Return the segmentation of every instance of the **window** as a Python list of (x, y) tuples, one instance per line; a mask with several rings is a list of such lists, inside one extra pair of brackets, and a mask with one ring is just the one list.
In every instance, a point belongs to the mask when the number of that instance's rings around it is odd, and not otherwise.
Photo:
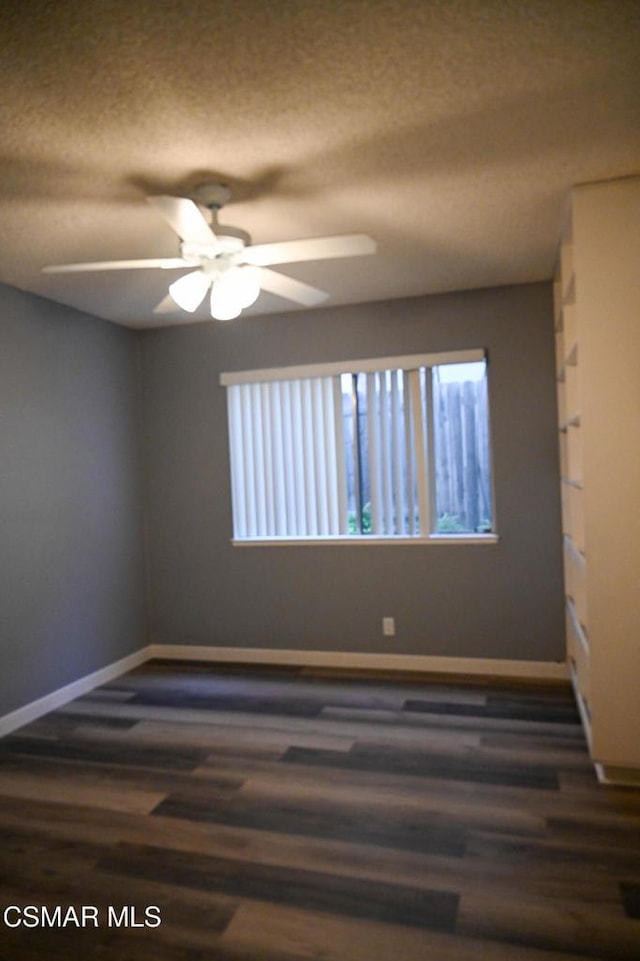
[(486, 540), (493, 530), (486, 354), (481, 349), (444, 354), (407, 356), (304, 367), (222, 374), (221, 382), (227, 389), (234, 541), (321, 539), (356, 541), (445, 538)]

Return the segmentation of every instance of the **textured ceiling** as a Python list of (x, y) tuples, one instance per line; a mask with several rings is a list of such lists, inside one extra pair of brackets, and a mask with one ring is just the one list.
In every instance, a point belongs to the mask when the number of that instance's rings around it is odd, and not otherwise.
[[(167, 294), (167, 273), (158, 271), (52, 276), (40, 272), (49, 263), (172, 256), (178, 253), (176, 237), (144, 199), (148, 193), (184, 193), (212, 175), (231, 184), (235, 196), (219, 219), (249, 231), (255, 243), (364, 231), (377, 239), (378, 253), (371, 257), (297, 264), (277, 269), (331, 292), (329, 305), (549, 279), (571, 185), (640, 173), (640, 2), (634, 0), (251, 0), (22, 0), (3, 5), (1, 31), (0, 280), (135, 328), (195, 320), (192, 315), (153, 316), (153, 306)], [(295, 306), (264, 292), (249, 313), (271, 313)]]

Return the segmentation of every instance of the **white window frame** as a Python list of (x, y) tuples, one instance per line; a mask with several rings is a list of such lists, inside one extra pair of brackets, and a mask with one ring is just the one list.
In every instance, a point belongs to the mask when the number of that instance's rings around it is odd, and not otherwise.
[[(494, 531), (486, 533), (434, 533), (435, 494), (433, 419), (430, 400), (423, 432), (418, 424), (406, 424), (413, 435), (413, 448), (416, 452), (417, 486), (419, 502), (420, 531), (412, 534), (352, 533), (311, 533), (304, 535), (268, 535), (261, 533), (237, 537), (235, 532), (246, 527), (244, 515), (253, 509), (267, 517), (272, 528), (283, 514), (285, 497), (294, 513), (305, 509), (305, 495), (301, 489), (294, 490), (284, 463), (269, 463), (270, 478), (245, 477), (253, 469), (255, 456), (262, 457), (262, 437), (279, 430), (279, 418), (269, 418), (269, 396), (282, 392), (278, 402), (287, 410), (295, 410), (291, 437), (282, 437), (281, 454), (286, 462), (292, 443), (306, 445), (309, 462), (315, 460), (310, 446), (315, 444), (316, 470), (342, 472), (345, 446), (339, 441), (343, 417), (335, 416), (336, 444), (323, 446), (319, 441), (320, 432), (309, 429), (315, 416), (322, 429), (330, 429), (322, 418), (333, 408), (338, 411), (340, 375), (358, 373), (370, 375), (387, 370), (402, 370), (410, 375), (405, 378), (405, 387), (416, 404), (420, 390), (419, 369), (424, 368), (429, 382), (433, 366), (487, 361), (486, 349), (476, 348), (455, 351), (349, 360), (316, 364), (221, 373), (220, 385), (225, 388), (244, 386), (244, 391), (227, 391), (227, 397), (234, 535), (231, 540), (234, 547), (343, 545), (347, 546), (496, 544), (499, 538), (495, 532), (495, 507), (493, 503)], [(334, 498), (330, 493), (320, 508), (326, 525), (329, 516), (344, 529), (346, 513), (346, 495), (339, 484)], [(265, 421), (254, 426), (252, 451), (245, 431), (242, 441), (243, 451), (234, 452), (234, 445), (239, 443), (235, 427), (239, 417), (248, 417), (247, 404)], [(390, 439), (383, 437), (384, 427), (375, 418), (369, 418), (369, 444), (386, 444)], [(381, 490), (371, 491), (382, 504), (389, 496), (384, 477)], [(307, 502), (315, 489), (314, 484), (321, 477), (308, 476)], [(242, 497), (246, 482), (255, 490), (255, 498)], [(326, 449), (336, 463), (325, 464), (322, 457)], [(312, 396), (302, 399), (298, 396), (301, 389), (313, 391)], [(249, 525), (253, 529), (261, 526), (252, 514)], [(305, 381), (313, 381), (313, 386), (299, 387)], [(430, 382), (426, 390), (431, 397)], [(256, 402), (261, 390), (261, 403)], [(241, 412), (237, 404), (245, 404)], [(334, 390), (333, 403), (329, 395)], [(303, 423), (306, 414), (306, 431)]]

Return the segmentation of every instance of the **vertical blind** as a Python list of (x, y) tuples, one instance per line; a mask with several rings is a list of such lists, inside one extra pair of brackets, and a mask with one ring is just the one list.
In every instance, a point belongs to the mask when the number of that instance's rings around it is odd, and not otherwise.
[[(430, 420), (432, 386), (431, 366), (442, 354), (361, 362), (353, 373), (338, 365), (222, 375), (221, 381), (227, 389), (234, 539), (354, 536), (428, 536), (434, 526), (432, 486), (433, 472), (433, 430)], [(471, 351), (451, 355), (458, 363), (485, 357), (483, 352)]]
[[(427, 406), (421, 369), (389, 369), (354, 375), (354, 380), (366, 379), (367, 470), (370, 499), (370, 529), (375, 536), (429, 534), (429, 500), (426, 479), (426, 448), (424, 443)], [(366, 489), (366, 479), (361, 486)]]
[(228, 410), (233, 504), (234, 537), (330, 536), (347, 532), (346, 486), (340, 381), (339, 377), (320, 377), (228, 386)]

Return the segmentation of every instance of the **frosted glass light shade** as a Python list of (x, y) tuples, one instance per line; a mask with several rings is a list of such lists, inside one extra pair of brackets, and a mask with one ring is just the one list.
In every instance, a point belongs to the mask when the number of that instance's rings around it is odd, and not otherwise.
[(243, 309), (252, 305), (257, 299), (260, 293), (260, 271), (252, 266), (243, 266), (229, 269), (216, 280), (212, 288), (211, 301), (211, 308), (214, 318), (222, 320), (232, 319), (238, 316)]
[(169, 286), (169, 292), (172, 298), (179, 307), (188, 312), (194, 312), (201, 304), (206, 294), (210, 284), (210, 278), (201, 270), (197, 270), (181, 277)]
[(246, 265), (229, 272), (226, 276), (229, 277), (228, 283), (232, 284), (237, 293), (237, 298), (243, 309), (249, 307), (257, 300), (261, 290), (260, 283), (260, 272), (258, 268), (250, 265)]
[(220, 297), (238, 304), (243, 309), (252, 305), (257, 299), (260, 293), (260, 273), (258, 269), (250, 266), (243, 266), (230, 269), (217, 279), (216, 285)]
[(218, 288), (218, 281), (212, 286), (210, 304), (212, 317), (218, 320), (225, 321), (235, 319), (240, 315), (242, 308), (238, 302), (232, 298), (224, 296), (224, 290), (222, 297)]

